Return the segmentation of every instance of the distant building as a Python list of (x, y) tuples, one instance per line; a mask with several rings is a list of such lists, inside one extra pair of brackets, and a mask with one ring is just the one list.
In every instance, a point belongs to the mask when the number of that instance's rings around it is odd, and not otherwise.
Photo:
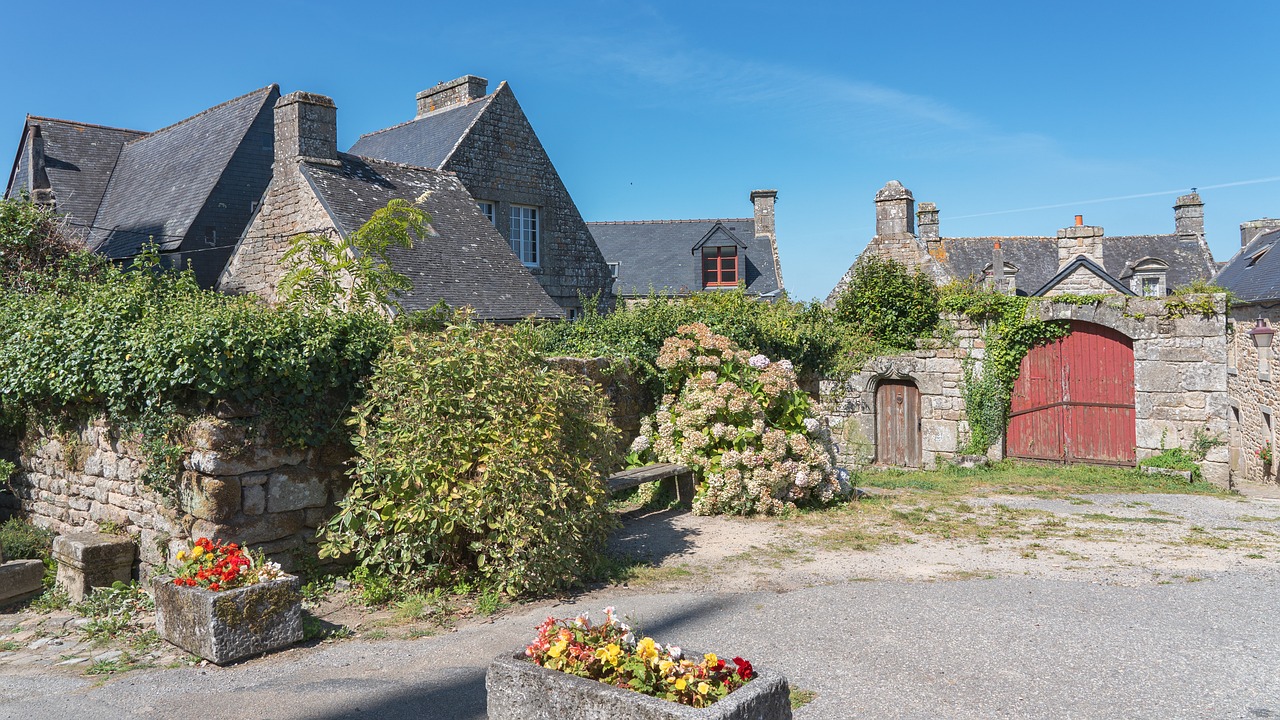
[[(875, 194), (876, 234), (864, 250), (927, 272), (939, 285), (954, 280), (972, 280), (1000, 287), (1003, 292), (1036, 296), (1101, 293), (1161, 297), (1190, 282), (1212, 278), (1217, 269), (1204, 236), (1203, 203), (1196, 192), (1178, 198), (1174, 206), (1174, 228), (1173, 233), (1108, 237), (1101, 227), (1084, 225), (1082, 216), (1076, 216), (1076, 224), (1057, 231), (1056, 236), (970, 237), (942, 237), (936, 204), (922, 201), (917, 210), (911, 191), (892, 180)], [(827, 299), (831, 304), (851, 278), (852, 266)]]
[(1280, 418), (1280, 378), (1277, 374), (1276, 347), (1272, 342), (1274, 329), (1280, 320), (1280, 249), (1280, 220), (1267, 218), (1241, 224), (1241, 248), (1223, 267), (1214, 281), (1232, 294), (1227, 338), (1228, 408), (1230, 462), (1233, 479), (1250, 481), (1275, 481), (1276, 462), (1264, 463), (1262, 448), (1270, 448), (1274, 457), (1277, 438), (1276, 423)]
[(271, 177), (272, 149), (272, 107), (279, 96), (278, 86), (273, 84), (216, 106), (170, 126), (150, 133), (28, 115), (25, 120), (5, 194), (10, 199), (26, 193), (35, 201), (51, 205), (67, 218), (70, 229), (92, 249), (118, 261), (133, 258), (147, 241), (158, 243), (165, 263), (173, 267), (192, 267), (202, 286), (212, 286), (253, 213)]
[(275, 147), (273, 175), (259, 209), (236, 248), (217, 286), (228, 293), (252, 293), (272, 301), (285, 268), (279, 262), (294, 236), (306, 233), (330, 233), (347, 236), (367, 222), (374, 212), (394, 199), (418, 202), (431, 214), (430, 237), (417, 241), (411, 249), (393, 249), (390, 255), (391, 268), (409, 278), (414, 288), (399, 300), (406, 311), (427, 309), (442, 300), (452, 307), (471, 306), (480, 320), (513, 321), (528, 317), (559, 318), (565, 314), (525, 269), (456, 175), (439, 170), (371, 159), (337, 151), (336, 106), (329, 97), (296, 91), (278, 100), (274, 109)]
[(660, 295), (686, 295), (693, 292), (736, 288), (741, 282), (748, 293), (768, 298), (776, 297), (784, 288), (778, 255), (774, 213), (777, 190), (756, 190), (749, 195), (754, 212), (752, 217), (693, 220), (658, 220), (587, 223), (615, 279), (614, 290), (620, 301), (641, 299), (654, 292)]
[(486, 95), (488, 80), (470, 75), (435, 86), (417, 94), (417, 113), (413, 120), (362, 136), (350, 149), (351, 154), (454, 173), (474, 198), (484, 214), (508, 241), (514, 255), (542, 287), (572, 318), (581, 310), (580, 297), (601, 296), (604, 305), (612, 304), (610, 271), (569, 193), (507, 83)]

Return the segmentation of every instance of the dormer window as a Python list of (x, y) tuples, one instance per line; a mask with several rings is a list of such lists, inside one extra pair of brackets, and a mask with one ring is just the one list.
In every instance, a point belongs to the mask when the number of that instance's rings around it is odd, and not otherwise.
[(1164, 297), (1167, 293), (1167, 276), (1168, 264), (1158, 258), (1147, 258), (1137, 262), (1134, 266), (1132, 276), (1130, 280), (1130, 289), (1137, 295), (1143, 297)]
[(1017, 284), (1016, 280), (1018, 269), (1015, 265), (1005, 262), (1003, 266), (1004, 277), (1002, 286), (998, 288), (995, 287), (995, 282), (994, 263), (987, 264), (983, 270), (983, 286), (988, 289), (993, 289), (1005, 294), (1016, 294)]
[(738, 249), (736, 245), (724, 247), (702, 247), (703, 269), (703, 286), (708, 288), (713, 287), (735, 287), (738, 282)]

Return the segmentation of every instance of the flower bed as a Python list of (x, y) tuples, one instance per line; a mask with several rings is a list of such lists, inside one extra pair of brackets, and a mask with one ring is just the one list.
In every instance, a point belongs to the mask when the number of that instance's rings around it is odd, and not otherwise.
[(756, 670), (749, 661), (736, 657), (730, 662), (712, 654), (687, 654), (680, 647), (661, 645), (649, 637), (639, 638), (607, 608), (605, 623), (593, 626), (586, 615), (561, 621), (550, 617), (538, 627), (538, 637), (521, 652), (498, 657), (487, 671), (488, 715), (491, 720), (508, 720), (532, 718), (751, 718), (757, 720), (791, 718), (788, 683), (781, 675)]
[(185, 650), (219, 665), (249, 656), (285, 647), (302, 639), (300, 584), (298, 578), (283, 574), (277, 564), (268, 562), (260, 555), (250, 555), (234, 544), (216, 543), (201, 537), (193, 547), (178, 554), (180, 565), (172, 577), (161, 576), (152, 580), (156, 610), (156, 629), (160, 637)]

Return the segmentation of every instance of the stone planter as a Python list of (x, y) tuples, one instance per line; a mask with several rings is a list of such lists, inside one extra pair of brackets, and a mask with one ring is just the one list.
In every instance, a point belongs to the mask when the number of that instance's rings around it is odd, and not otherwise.
[(695, 708), (615, 687), (596, 681), (541, 667), (529, 660), (522, 649), (514, 653), (501, 655), (491, 663), (486, 674), (488, 720), (558, 720), (562, 718), (589, 720), (787, 720), (792, 718), (789, 687), (786, 678), (780, 674), (756, 668), (757, 677), (707, 708)]
[(302, 639), (300, 582), (295, 576), (285, 576), (279, 579), (242, 588), (215, 592), (197, 587), (180, 587), (173, 584), (171, 577), (156, 577), (152, 582), (156, 611), (156, 629), (161, 638), (193, 654), (219, 665), (250, 656), (286, 647)]

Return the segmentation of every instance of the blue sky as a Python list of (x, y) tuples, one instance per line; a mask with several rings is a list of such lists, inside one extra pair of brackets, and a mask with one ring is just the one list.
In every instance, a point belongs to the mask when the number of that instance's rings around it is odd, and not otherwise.
[(469, 73), (510, 83), (586, 219), (604, 220), (748, 216), (751, 188), (778, 188), (777, 224), (786, 285), (795, 298), (823, 297), (874, 233), (873, 193), (889, 179), (899, 179), (921, 200), (937, 202), (944, 236), (1052, 234), (1079, 213), (1111, 235), (1171, 232), (1173, 198), (1195, 186), (1202, 191), (1210, 246), (1221, 261), (1239, 249), (1239, 222), (1280, 214), (1279, 60), (1267, 33), (1280, 21), (1280, 4), (1268, 2), (878, 3), (730, 2), (433, 3), (260, 2), (9, 4), (0, 33), (10, 66), (0, 96), (0, 128), (15, 148), (25, 113), (151, 130), (268, 83), (330, 95), (339, 107), (340, 144), (345, 150), (360, 134), (412, 118), (416, 90)]

